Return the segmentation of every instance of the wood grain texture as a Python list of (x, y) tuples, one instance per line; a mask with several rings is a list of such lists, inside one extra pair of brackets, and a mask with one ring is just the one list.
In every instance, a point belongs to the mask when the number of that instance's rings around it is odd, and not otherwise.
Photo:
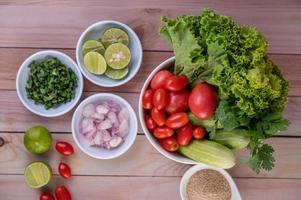
[[(145, 50), (170, 50), (167, 44), (158, 34), (158, 29), (160, 26), (160, 16), (174, 17), (184, 14), (198, 14), (203, 7), (211, 8), (222, 14), (232, 16), (238, 23), (256, 26), (259, 30), (263, 32), (271, 45), (269, 51), (274, 53), (301, 54), (301, 45), (300, 41), (301, 29), (301, 4), (297, 0), (275, 2), (269, 1), (223, 1), (217, 0), (213, 1), (205, 0), (199, 1), (177, 2), (175, 3), (171, 0), (149, 2), (136, 0), (134, 4), (129, 1), (120, 2), (108, 1), (91, 1), (88, 3), (70, 3), (66, 2), (60, 3), (48, 1), (30, 1), (26, 3), (19, 1), (19, 5), (9, 1), (2, 2), (0, 17), (0, 47), (37, 47), (60, 48), (74, 48), (78, 38), (82, 31), (91, 24), (98, 21), (106, 19), (110, 19), (122, 21), (132, 27), (137, 33), (141, 40)], [(19, 14), (24, 12), (27, 14), (22, 17)]]
[[(25, 148), (23, 144), (23, 134), (17, 133), (0, 133), (0, 136), (7, 142), (4, 146), (0, 148), (0, 174), (22, 174), (26, 165), (32, 161), (41, 159), (49, 163), (52, 167), (55, 174), (58, 174), (56, 167), (61, 159), (68, 163), (72, 168), (73, 174), (78, 175), (103, 175), (132, 176), (158, 176), (162, 177), (169, 176), (174, 176), (181, 177), (190, 166), (177, 163), (166, 158), (153, 148), (145, 136), (138, 135), (134, 145), (126, 154), (116, 159), (103, 161), (91, 158), (84, 154), (80, 150), (73, 141), (71, 134), (53, 134), (54, 141), (61, 140), (67, 141), (73, 144), (76, 152), (73, 156), (66, 158), (62, 157), (53, 149), (44, 156), (36, 156), (29, 153)], [(267, 142), (274, 147), (275, 151), (276, 166), (271, 172), (263, 172), (258, 175), (253, 172), (238, 160), (238, 163), (230, 172), (233, 177), (252, 177), (257, 178), (261, 177), (278, 178), (301, 178), (301, 173), (300, 169), (301, 163), (301, 150), (299, 146), (301, 142), (301, 138), (272, 138)], [(237, 159), (248, 155), (248, 151), (242, 151), (237, 153)]]
[[(153, 69), (166, 59), (173, 56), (173, 53), (169, 52), (144, 52), (143, 58), (143, 62), (139, 71), (137, 75), (130, 81), (126, 84), (122, 86), (111, 88), (106, 88), (97, 86), (93, 84), (86, 79), (84, 83), (85, 91), (92, 91), (99, 92), (106, 91), (113, 92), (111, 91), (120, 92), (140, 92), (143, 84), (146, 79)], [(32, 54), (43, 49), (17, 48), (0, 48), (0, 89), (9, 90), (15, 90), (15, 84), (16, 74), (20, 66), (25, 59)], [(270, 55), (271, 60), (277, 64), (281, 70), (285, 78), (289, 81), (290, 85), (289, 96), (301, 96), (301, 70), (299, 70), (301, 61), (301, 55)], [(75, 60), (75, 50), (57, 49), (60, 51), (64, 52)]]

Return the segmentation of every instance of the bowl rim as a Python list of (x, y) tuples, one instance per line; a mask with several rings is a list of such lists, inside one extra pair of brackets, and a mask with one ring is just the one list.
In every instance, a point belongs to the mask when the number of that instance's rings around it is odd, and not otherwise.
[[(82, 74), (91, 82), (96, 85), (104, 87), (115, 87), (120, 86), (130, 81), (138, 72), (141, 66), (143, 57), (143, 51), (141, 42), (134, 30), (127, 25), (121, 22), (113, 20), (102, 20), (92, 24), (85, 29), (80, 36), (77, 42), (76, 47), (76, 60), (79, 68)], [(81, 66), (80, 61), (79, 55), (81, 47), (80, 44), (83, 39), (87, 33), (96, 27), (103, 24), (107, 24), (109, 23), (116, 24), (126, 29), (134, 38), (137, 42), (138, 47), (139, 51), (139, 58), (137, 63), (137, 67), (136, 67), (131, 75), (123, 79), (119, 80), (118, 79), (116, 83), (111, 84), (107, 84), (96, 81), (95, 81), (89, 77), (83, 69), (84, 66)]]
[[(90, 96), (84, 99), (77, 107), (72, 116), (71, 125), (72, 136), (76, 144), (82, 152), (83, 152), (87, 155), (93, 158), (103, 160), (107, 160), (116, 158), (126, 153), (133, 145), (136, 139), (138, 130), (138, 120), (135, 112), (131, 105), (128, 102), (128, 101), (121, 97), (117, 95), (110, 93), (98, 93)], [(128, 108), (130, 113), (132, 113), (134, 117), (133, 120), (134, 125), (135, 131), (133, 131), (134, 134), (132, 139), (129, 143), (124, 149), (117, 153), (111, 156), (105, 157), (98, 156), (91, 153), (85, 149), (79, 141), (76, 136), (75, 123), (75, 117), (80, 114), (79, 111), (80, 107), (81, 107), (88, 102), (93, 99), (101, 98), (102, 97), (112, 97), (119, 100), (116, 101), (121, 101)], [(129, 135), (125, 136), (128, 137)]]
[[(73, 59), (69, 56), (66, 54), (56, 50), (43, 50), (32, 54), (25, 59), (20, 66), (17, 73), (16, 80), (16, 88), (18, 97), (22, 103), (28, 110), (37, 115), (45, 117), (57, 117), (65, 114), (74, 108), (80, 99), (83, 91), (83, 88), (84, 84), (82, 75), (77, 65)], [(67, 67), (77, 71), (78, 74), (76, 74), (78, 78), (78, 85), (79, 89), (78, 93), (73, 100), (71, 100), (72, 103), (64, 110), (61, 111), (53, 114), (43, 113), (36, 110), (31, 107), (25, 102), (24, 98), (21, 94), (19, 86), (20, 76), (22, 75), (21, 72), (23, 68), (28, 67), (30, 59), (31, 60), (41, 55), (50, 56), (54, 56), (59, 55), (70, 61), (74, 68), (74, 69), (69, 66), (67, 66)]]

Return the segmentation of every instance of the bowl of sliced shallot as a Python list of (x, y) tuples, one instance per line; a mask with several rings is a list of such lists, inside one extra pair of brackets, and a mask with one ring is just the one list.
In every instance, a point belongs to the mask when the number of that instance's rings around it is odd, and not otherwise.
[(72, 118), (72, 134), (76, 143), (82, 151), (93, 158), (102, 159), (110, 159), (115, 158), (125, 153), (133, 144), (137, 134), (138, 124), (135, 112), (129, 103), (123, 98), (113, 94), (105, 93), (100, 93), (91, 96), (82, 101), (75, 111)]

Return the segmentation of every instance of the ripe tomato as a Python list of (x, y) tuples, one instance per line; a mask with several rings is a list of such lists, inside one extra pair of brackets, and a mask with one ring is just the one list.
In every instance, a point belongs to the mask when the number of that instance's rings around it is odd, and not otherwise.
[(74, 149), (73, 149), (72, 145), (67, 142), (61, 141), (59, 141), (57, 142), (55, 147), (58, 152), (63, 155), (68, 156), (72, 155), (74, 153)]
[(66, 163), (60, 162), (58, 169), (59, 173), (63, 178), (68, 179), (71, 177), (71, 170), (70, 168)]
[(159, 89), (155, 90), (153, 97), (153, 103), (154, 107), (155, 107), (160, 110), (164, 109), (169, 102), (169, 99), (167, 91), (163, 89)]
[(58, 200), (71, 200), (71, 195), (67, 188), (64, 186), (58, 186), (55, 190), (55, 195), (57, 199)]
[(159, 140), (160, 145), (166, 150), (172, 152), (177, 151), (179, 147), (179, 143), (178, 145), (176, 138), (173, 136), (163, 139)]
[(174, 134), (174, 130), (170, 128), (163, 126), (165, 127), (158, 127), (154, 130), (153, 134), (156, 138), (161, 139), (167, 138), (173, 135)]
[(182, 75), (176, 75), (169, 77), (166, 81), (165, 88), (170, 91), (179, 91), (185, 88), (189, 82), (188, 78), (186, 76)]
[(142, 98), (142, 104), (143, 108), (148, 110), (152, 109), (153, 105), (152, 103), (153, 99), (153, 94), (154, 94), (153, 90), (149, 89), (147, 90), (146, 90)]
[(169, 113), (183, 112), (187, 110), (188, 108), (189, 91), (186, 89), (176, 92), (169, 92), (169, 102), (165, 109)]
[(205, 119), (212, 117), (215, 111), (217, 102), (217, 94), (213, 86), (210, 85), (205, 83), (201, 83), (194, 87), (190, 94), (189, 99), (189, 107), (192, 113), (198, 117), (198, 118)]
[(146, 127), (150, 130), (152, 130), (156, 128), (157, 126), (156, 122), (149, 116), (147, 116), (149, 115), (145, 116), (145, 121)]
[(154, 121), (155, 121), (158, 126), (163, 126), (165, 124), (166, 118), (166, 114), (165, 110), (158, 110), (157, 108), (153, 108), (151, 111), (151, 116)]
[(187, 114), (188, 113), (181, 112), (179, 113), (175, 113), (169, 116), (166, 121), (166, 126), (171, 127), (169, 128), (176, 129), (182, 127), (188, 123), (189, 122), (189, 118)]
[(194, 129), (192, 135), (193, 133), (193, 137), (196, 139), (203, 139), (205, 137), (206, 133), (204, 128), (202, 127), (198, 127)]
[(44, 192), (40, 195), (40, 200), (55, 200), (52, 194)]
[(177, 137), (177, 142), (180, 144), (178, 145), (184, 146), (189, 144), (193, 136), (193, 125), (192, 127), (191, 123), (187, 123), (184, 127), (182, 127), (178, 130)]
[(163, 71), (160, 71), (154, 75), (153, 80), (152, 78), (150, 87), (155, 90), (155, 89), (164, 88), (165, 86), (165, 85), (167, 78), (171, 77), (173, 74), (170, 72), (166, 70), (161, 70)]

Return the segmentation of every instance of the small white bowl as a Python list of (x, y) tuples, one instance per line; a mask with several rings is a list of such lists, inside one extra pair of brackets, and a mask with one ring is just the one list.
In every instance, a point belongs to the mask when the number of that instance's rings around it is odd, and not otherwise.
[[(76, 64), (70, 57), (65, 54), (58, 51), (50, 50), (46, 50), (44, 51), (40, 51), (30, 56), (23, 62), (18, 71), (16, 79), (16, 87), (18, 96), (24, 106), (30, 111), (38, 115), (46, 117), (55, 117), (60, 116), (66, 113), (72, 109), (76, 105), (80, 98), (83, 90), (83, 79), (81, 73)], [(26, 86), (30, 70), (28, 67), (32, 61), (36, 60), (41, 61), (48, 57), (55, 57), (68, 67), (71, 68), (76, 75), (78, 79), (77, 83), (78, 85), (76, 89), (76, 95), (74, 99), (69, 102), (65, 104), (61, 104), (60, 106), (46, 110), (43, 105), (39, 104), (35, 104), (34, 101), (27, 98)]]
[[(116, 21), (108, 20), (100, 21), (91, 25), (82, 33), (77, 43), (76, 50), (76, 57), (78, 65), (81, 71), (86, 78), (93, 83), (99, 86), (108, 87), (114, 87), (119, 86), (126, 83), (132, 79), (137, 73), (141, 65), (143, 52), (141, 43), (138, 37), (134, 31), (128, 26), (120, 22)], [(109, 78), (104, 75), (95, 75), (89, 72), (84, 65), (83, 59), (82, 48), (84, 42), (90, 39), (99, 39), (108, 28), (119, 28), (123, 30), (128, 34), (129, 38), (129, 44), (128, 46), (130, 50), (131, 54), (131, 60), (129, 66), (129, 71), (126, 77), (122, 79), (118, 80), (114, 80)]]
[(238, 189), (235, 183), (232, 178), (226, 170), (206, 165), (195, 165), (186, 171), (181, 180), (180, 187), (180, 191), (181, 199), (184, 200), (188, 200), (186, 189), (187, 184), (191, 176), (197, 172), (198, 171), (205, 169), (210, 169), (215, 170), (221, 173), (227, 180), (230, 186), (232, 197), (231, 195), (231, 200), (241, 200), (241, 197)]
[[(112, 159), (117, 157), (125, 153), (133, 144), (135, 140), (137, 133), (138, 129), (138, 125), (137, 118), (135, 112), (129, 103), (125, 100), (119, 96), (109, 93), (98, 93), (100, 94), (95, 94), (89, 97), (82, 101), (73, 114), (71, 126), (72, 132), (73, 137), (78, 147), (85, 153), (90, 156), (94, 158), (101, 159)], [(79, 130), (80, 122), (82, 118), (82, 114), (83, 108), (87, 105), (91, 103), (99, 102), (102, 101), (113, 101), (117, 103), (122, 107), (126, 107), (128, 109), (130, 116), (129, 127), (129, 131), (128, 135), (124, 138), (124, 142), (118, 147), (113, 149), (108, 149), (97, 147), (91, 147), (88, 142), (80, 132)]]

